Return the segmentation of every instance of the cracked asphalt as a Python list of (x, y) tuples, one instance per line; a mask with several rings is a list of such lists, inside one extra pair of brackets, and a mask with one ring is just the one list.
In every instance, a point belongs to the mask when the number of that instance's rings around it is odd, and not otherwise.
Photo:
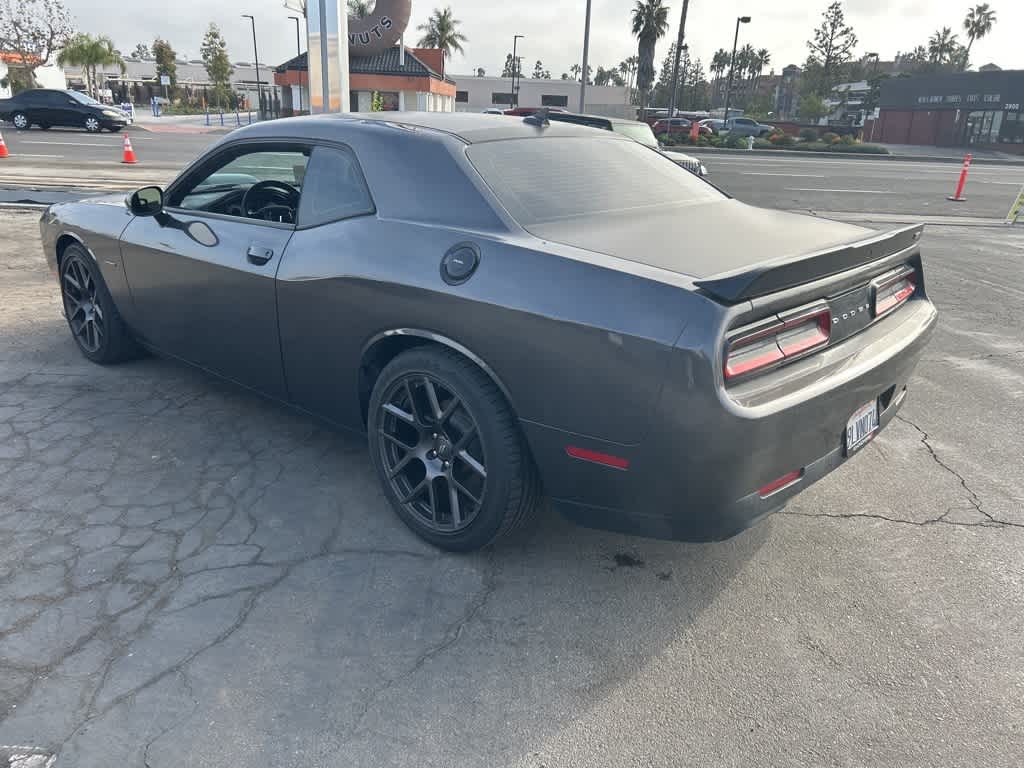
[(765, 522), (726, 543), (695, 545), (637, 539), (580, 529), (546, 513), (534, 532), (474, 557), (440, 554), (415, 539), (386, 508), (362, 443), (178, 364), (151, 358), (112, 368), (93, 366), (79, 356), (59, 314), (58, 295), (40, 253), (36, 214), (6, 212), (0, 259), (0, 764), (89, 768), (437, 766), (1020, 766), (1024, 757), (1024, 467), (1020, 459), (1024, 410), (1024, 233), (992, 228), (931, 228), (924, 242), (929, 290), (943, 316), (900, 417), (860, 455)]

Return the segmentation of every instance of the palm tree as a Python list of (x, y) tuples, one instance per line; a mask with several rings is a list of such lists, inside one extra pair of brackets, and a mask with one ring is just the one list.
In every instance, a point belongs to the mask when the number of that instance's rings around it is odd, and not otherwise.
[(110, 37), (104, 35), (93, 37), (86, 33), (79, 33), (72, 38), (58, 56), (58, 63), (62, 66), (67, 65), (78, 66), (82, 68), (87, 90), (94, 98), (98, 96), (100, 83), (97, 76), (97, 67), (117, 65), (123, 75), (127, 71), (123, 60)]
[(752, 91), (756, 93), (764, 68), (768, 66), (771, 56), (767, 48), (763, 48), (756, 51), (752, 65), (752, 72), (754, 79)]
[(656, 41), (667, 33), (669, 27), (668, 16), (669, 8), (663, 4), (663, 0), (636, 0), (632, 15), (632, 32), (638, 39), (638, 62), (637, 85), (641, 95), (641, 108), (646, 107), (649, 92), (655, 76), (654, 63)]
[(948, 62), (952, 62), (959, 45), (956, 34), (952, 33), (951, 28), (945, 27), (935, 32), (929, 39), (928, 46), (929, 60), (934, 63), (940, 65)]
[(996, 20), (996, 12), (990, 8), (988, 2), (976, 6), (968, 11), (963, 23), (963, 27), (968, 36), (969, 41), (964, 56), (965, 65), (974, 41), (987, 35), (991, 30)]
[(463, 53), (462, 43), (467, 42), (467, 38), (456, 28), (462, 23), (453, 17), (451, 7), (447, 6), (444, 10), (435, 9), (425, 24), (418, 25), (417, 29), (424, 33), (417, 44), (421, 47), (441, 49), (445, 58), (450, 58), (453, 52)]
[(580, 74), (582, 69), (580, 64), (574, 64), (569, 68), (569, 72), (573, 80), (579, 80)]
[(718, 95), (720, 88), (720, 82), (722, 77), (730, 64), (730, 55), (728, 51), (720, 48), (713, 55), (709, 69), (714, 76), (715, 85), (713, 91), (713, 98)]

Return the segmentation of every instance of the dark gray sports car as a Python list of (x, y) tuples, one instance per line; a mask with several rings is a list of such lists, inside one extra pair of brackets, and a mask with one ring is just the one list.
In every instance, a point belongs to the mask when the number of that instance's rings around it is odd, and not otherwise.
[(119, 362), (145, 348), (189, 362), (342, 427), (365, 432), (384, 493), (412, 530), (439, 547), (461, 551), (480, 547), (512, 529), (538, 505), (542, 490), (556, 508), (581, 524), (661, 537), (704, 541), (736, 534), (842, 463), (890, 421), (904, 400), (907, 383), (937, 318), (923, 283), (918, 226), (881, 234), (850, 225), (743, 205), (649, 148), (612, 133), (533, 118), (501, 120), (475, 114), (381, 113), (279, 120), (236, 130), (206, 152), (165, 189), (144, 188), (129, 196), (54, 205), (41, 222), (45, 253), (59, 282), (70, 330), (83, 355), (99, 363)]

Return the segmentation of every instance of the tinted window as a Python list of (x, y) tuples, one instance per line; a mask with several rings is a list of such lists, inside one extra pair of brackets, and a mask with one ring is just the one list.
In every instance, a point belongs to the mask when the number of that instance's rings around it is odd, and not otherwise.
[(45, 102), (45, 91), (26, 91), (21, 93), (17, 98), (23, 104), (27, 106), (42, 106)]
[(83, 93), (75, 91), (67, 91), (69, 92), (59, 94), (63, 103), (69, 97), (82, 104), (94, 106), (102, 106), (101, 103), (89, 96)]
[(354, 156), (349, 150), (321, 146), (314, 149), (304, 183), (299, 210), (299, 225), (312, 226), (349, 217), (372, 213), (374, 208), (366, 183)]
[(468, 91), (458, 91), (457, 89), (455, 100), (458, 103), (468, 103)]
[(564, 95), (558, 95), (542, 94), (541, 99), (541, 105), (545, 106), (568, 107), (568, 96)]
[(720, 193), (671, 160), (637, 142), (601, 137), (595, 134), (591, 139), (559, 137), (488, 142), (472, 145), (467, 150), (467, 155), (503, 205), (522, 226), (579, 217), (624, 212), (641, 215), (645, 209), (719, 199)]
[(62, 92), (52, 91), (45, 91), (41, 100), (43, 105), (51, 107), (58, 107), (69, 106), (71, 100), (68, 95)]
[(511, 105), (513, 102), (513, 94), (509, 93), (492, 92), (492, 104), (496, 104)]
[(622, 134), (643, 144), (653, 147), (657, 147), (657, 140), (650, 126), (645, 123), (616, 122), (611, 126), (614, 132)]

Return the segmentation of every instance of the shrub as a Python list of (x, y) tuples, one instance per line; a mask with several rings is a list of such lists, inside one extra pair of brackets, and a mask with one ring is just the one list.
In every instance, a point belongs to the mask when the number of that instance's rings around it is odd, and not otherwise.
[(838, 144), (829, 146), (828, 150), (835, 151), (866, 154), (890, 154), (889, 150), (883, 146), (875, 144), (867, 144), (861, 143), (859, 144), (844, 145)]
[(760, 138), (756, 138), (754, 142), (754, 149), (771, 149), (775, 148), (775, 144), (769, 139)]
[(827, 144), (831, 144), (835, 143), (839, 141), (839, 135), (833, 132), (830, 131), (823, 133), (821, 137), (820, 136), (821, 141)]
[(806, 142), (800, 145), (800, 149), (806, 151), (820, 152), (829, 149), (829, 145), (819, 141), (813, 142)]
[(697, 140), (697, 146), (709, 146), (710, 142), (707, 136), (700, 135)]
[(793, 136), (783, 133), (777, 135), (773, 135), (770, 139), (776, 146), (785, 147), (791, 146), (795, 144), (796, 140)]
[(746, 149), (748, 144), (748, 137), (743, 135), (734, 135), (730, 134), (727, 138), (729, 148)]
[(675, 135), (667, 133), (657, 135), (658, 142), (666, 146), (673, 146), (677, 143)]
[(851, 134), (846, 134), (841, 137), (840, 142), (841, 144), (849, 146), (850, 145), (854, 145), (856, 142), (855, 137)]
[(818, 140), (818, 131), (814, 128), (807, 127), (800, 129), (799, 134), (800, 139), (806, 142), (813, 142)]

